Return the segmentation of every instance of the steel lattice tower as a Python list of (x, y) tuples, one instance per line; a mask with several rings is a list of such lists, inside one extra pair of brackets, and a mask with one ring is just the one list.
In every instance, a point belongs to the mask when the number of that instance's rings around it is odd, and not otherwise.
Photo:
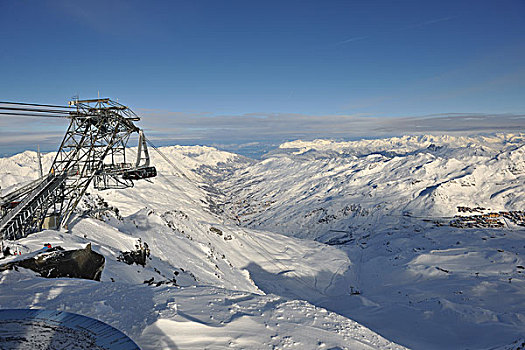
[[(155, 168), (149, 166), (149, 157), (145, 138), (142, 131), (133, 123), (141, 119), (127, 107), (108, 99), (96, 99), (92, 100), (71, 100), (67, 117), (71, 121), (49, 172), (46, 176), (2, 198), (2, 206), (4, 213), (0, 220), (0, 231), (4, 239), (18, 239), (41, 229), (46, 218), (53, 218), (58, 226), (67, 227), (71, 215), (92, 181), (96, 189), (121, 188), (132, 187), (135, 180), (156, 176)], [(130, 136), (134, 133), (140, 134), (136, 162), (130, 163), (126, 156), (126, 150)]]

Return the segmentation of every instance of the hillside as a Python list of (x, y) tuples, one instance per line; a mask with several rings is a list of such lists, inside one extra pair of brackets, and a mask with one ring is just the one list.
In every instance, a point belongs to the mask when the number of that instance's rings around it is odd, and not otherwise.
[[(287, 142), (257, 161), (207, 147), (165, 147), (161, 149), (176, 167), (154, 154), (152, 160), (160, 175), (151, 182), (138, 182), (133, 189), (90, 192), (74, 219), (69, 232), (41, 231), (16, 243), (23, 252), (35, 251), (47, 242), (73, 249), (89, 243), (108, 260), (100, 282), (61, 279), (47, 280), (28, 272), (1, 272), (1, 307), (42, 307), (80, 313), (106, 322), (129, 334), (142, 348), (254, 348), (341, 349), (402, 348), (399, 344), (417, 349), (517, 349), (525, 333), (524, 228), (504, 218), (504, 228), (460, 228), (448, 226), (455, 215), (470, 215), (457, 207), (478, 208), (484, 213), (525, 209), (525, 136), (508, 134), (479, 137), (419, 136), (348, 142), (322, 140)], [(36, 154), (30, 151), (0, 160), (0, 189), (7, 191), (37, 176)], [(151, 247), (151, 261), (144, 267), (117, 262), (120, 251), (133, 249), (139, 237)], [(44, 156), (44, 169), (51, 164), (53, 153)]]
[[(235, 161), (243, 165), (250, 161), (231, 154), (204, 147), (170, 147), (162, 150), (179, 168), (174, 168), (157, 157), (152, 158), (161, 175), (150, 182), (137, 183), (136, 187), (123, 191), (89, 192), (70, 227), (70, 232), (44, 231), (7, 244), (25, 254), (40, 249), (45, 242), (69, 249), (81, 248), (91, 241), (94, 250), (106, 256), (106, 265), (100, 282), (71, 279), (44, 279), (29, 271), (1, 271), (0, 302), (3, 308), (40, 308), (64, 310), (96, 318), (125, 332), (144, 349), (170, 349), (235, 348), (239, 349), (282, 348), (403, 349), (352, 320), (307, 302), (288, 297), (284, 291), (300, 289), (312, 297), (336, 293), (341, 271), (347, 270), (352, 263), (346, 254), (333, 247), (268, 232), (256, 231), (232, 225), (215, 212), (210, 185), (198, 174), (206, 168), (220, 169), (220, 163)], [(37, 177), (36, 153), (25, 152), (6, 159), (1, 159), (0, 187), (7, 190)], [(132, 250), (139, 238), (151, 248), (151, 258), (145, 267), (117, 262), (120, 252)], [(259, 281), (272, 281), (281, 293), (271, 294), (258, 287)], [(44, 156), (44, 168), (49, 168), (54, 154)], [(280, 276), (287, 276), (288, 282), (278, 286)], [(232, 172), (233, 165), (224, 173)], [(2, 260), (6, 262), (17, 257)]]
[(244, 226), (264, 229), (304, 238), (326, 240), (332, 232), (356, 232), (380, 221), (382, 226), (399, 226), (400, 216), (413, 216), (435, 219), (442, 217), (448, 218), (458, 214), (457, 206), (489, 208), (493, 210), (522, 210), (525, 197), (525, 152), (524, 135), (496, 135), (498, 136), (473, 138), (444, 136), (422, 136), (348, 142), (337, 142), (322, 140), (310, 142), (296, 141), (283, 144), (276, 150), (267, 155), (264, 160), (238, 172), (219, 185), (227, 195), (226, 210), (233, 216), (237, 216)]

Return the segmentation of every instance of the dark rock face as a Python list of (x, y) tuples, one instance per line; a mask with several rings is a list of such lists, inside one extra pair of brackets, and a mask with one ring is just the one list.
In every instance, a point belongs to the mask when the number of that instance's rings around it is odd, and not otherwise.
[(123, 252), (121, 251), (119, 257), (118, 255), (117, 260), (125, 263), (129, 265), (135, 264), (140, 265), (144, 267), (146, 264), (147, 260), (150, 256), (150, 251), (148, 246), (146, 242), (143, 243), (140, 238), (136, 246), (136, 250), (132, 251), (127, 251)]
[(89, 279), (99, 281), (105, 264), (105, 260), (104, 256), (91, 250), (91, 244), (89, 244), (83, 249), (67, 251), (60, 247), (51, 248), (47, 251), (30, 258), (9, 263), (0, 266), (0, 270), (12, 269), (18, 267), (30, 269), (40, 274), (42, 277), (51, 278), (65, 277)]

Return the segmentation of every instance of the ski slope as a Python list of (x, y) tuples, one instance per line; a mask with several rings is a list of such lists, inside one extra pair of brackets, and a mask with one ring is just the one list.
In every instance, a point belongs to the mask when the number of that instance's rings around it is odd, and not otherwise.
[[(258, 349), (403, 349), (518, 349), (525, 336), (524, 228), (508, 222), (504, 229), (458, 229), (447, 225), (459, 206), (480, 207), (495, 210), (525, 210), (525, 135), (501, 134), (481, 137), (419, 136), (345, 142), (324, 140), (287, 142), (258, 161), (208, 147), (165, 147), (160, 150), (170, 159), (171, 165), (154, 153), (152, 161), (160, 175), (151, 182), (137, 182), (135, 187), (127, 190), (89, 191), (70, 227), (70, 232), (43, 231), (15, 243), (26, 254), (48, 242), (68, 249), (81, 248), (91, 241), (94, 249), (107, 257), (101, 282), (65, 279), (49, 280), (34, 276), (30, 271), (0, 273), (0, 304), (2, 308), (25, 307), (57, 309), (94, 317), (125, 332), (144, 349), (186, 349), (219, 348)], [(37, 177), (36, 153), (30, 151), (0, 160), (0, 189), (6, 192)], [(133, 249), (139, 238), (150, 246), (151, 258), (145, 268), (116, 261), (120, 251)], [(50, 166), (54, 154), (44, 155), (44, 169)]]
[[(276, 349), (340, 348), (345, 349), (404, 349), (351, 319), (304, 301), (264, 292), (257, 284), (257, 279), (269, 279), (273, 276), (288, 275), (292, 282), (279, 287), (284, 290), (301, 288), (310, 296), (334, 293), (340, 272), (349, 268), (352, 263), (343, 251), (316, 242), (297, 239), (277, 234), (238, 227), (214, 212), (208, 184), (197, 171), (239, 157), (205, 147), (174, 147), (162, 150), (180, 167), (176, 169), (154, 157), (161, 175), (151, 183), (143, 182), (125, 191), (89, 192), (70, 226), (70, 232), (45, 231), (31, 235), (10, 245), (26, 254), (40, 249), (45, 242), (75, 250), (91, 242), (94, 250), (106, 256), (106, 265), (100, 282), (72, 279), (44, 279), (29, 271), (3, 271), (0, 277), (0, 305), (4, 308), (42, 308), (68, 311), (99, 319), (126, 333), (143, 349), (259, 349), (263, 348)], [(17, 186), (15, 180), (30, 181), (36, 177), (36, 158), (34, 152), (26, 152), (7, 159), (0, 159), (3, 171), (0, 176), (0, 186), (9, 190)], [(116, 260), (120, 252), (133, 249), (139, 238), (151, 248), (151, 259), (145, 267), (125, 264)], [(44, 156), (44, 168), (49, 167), (53, 154)], [(7, 262), (18, 257), (3, 259)]]

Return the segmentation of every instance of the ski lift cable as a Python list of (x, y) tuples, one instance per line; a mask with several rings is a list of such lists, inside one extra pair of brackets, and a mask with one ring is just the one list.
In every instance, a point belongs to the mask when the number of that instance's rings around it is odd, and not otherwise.
[[(186, 191), (181, 188), (181, 187), (177, 185), (166, 175), (161, 172), (157, 172), (157, 176), (159, 176), (163, 178), (170, 186), (178, 190), (182, 196), (183, 196), (187, 199), (189, 203), (196, 202), (194, 198), (190, 197), (186, 192)], [(135, 152), (135, 154), (137, 153), (134, 149), (130, 148), (128, 148), (131, 152)], [(150, 145), (153, 147), (155, 146)]]
[(60, 108), (69, 109), (72, 107), (66, 106), (52, 105), (42, 104), (24, 103), (18, 102), (14, 102), (0, 101), (0, 104), (11, 105), (15, 105), (34, 106), (43, 107)]
[(13, 111), (33, 112), (44, 113), (53, 113), (64, 114), (68, 114), (72, 111), (68, 111), (57, 109), (49, 109), (33, 108), (29, 108), (23, 107), (25, 108), (17, 107), (8, 107), (0, 106), (0, 110)]
[(0, 117), (3, 116), (8, 117), (6, 116), (15, 117), (31, 117), (54, 118), (65, 118), (63, 119), (69, 118), (69, 116), (65, 114), (64, 115), (50, 114), (45, 114), (21, 113), (1, 112), (0, 110)]
[(56, 118), (67, 118), (71, 117), (71, 113), (75, 111), (70, 108), (66, 106), (50, 105), (27, 103), (0, 101), (0, 116), (7, 117), (5, 116), (14, 117), (33, 117)]
[(190, 180), (175, 164), (154, 145), (149, 139), (145, 138), (147, 143), (160, 155), (161, 155), (162, 158), (176, 170), (185, 178), (188, 180)]

